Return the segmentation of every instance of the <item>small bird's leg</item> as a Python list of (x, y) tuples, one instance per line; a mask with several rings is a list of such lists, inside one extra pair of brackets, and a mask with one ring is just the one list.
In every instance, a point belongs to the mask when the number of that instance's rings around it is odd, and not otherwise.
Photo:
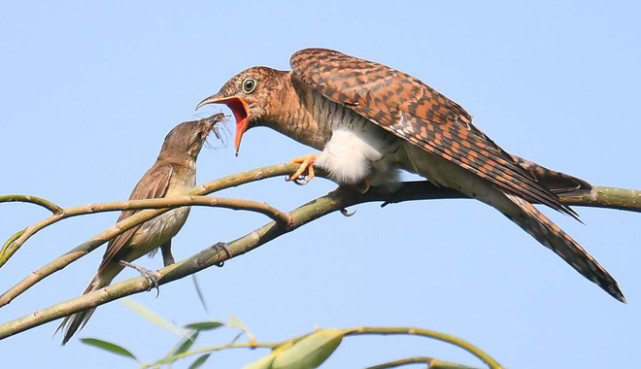
[[(310, 181), (315, 177), (315, 172), (313, 167), (314, 163), (318, 157), (318, 154), (311, 154), (300, 157), (296, 157), (291, 160), (292, 163), (300, 164), (300, 165), (296, 172), (289, 177), (288, 180), (293, 181), (297, 184), (302, 185), (306, 184)], [(300, 179), (301, 176), (305, 177), (304, 179)]]
[(165, 267), (175, 263), (175, 261), (171, 251), (171, 241), (170, 239), (167, 243), (161, 246), (161, 251), (163, 259), (163, 262)]
[(131, 263), (124, 260), (120, 260), (119, 263), (124, 266), (132, 268), (139, 272), (146, 280), (150, 282), (151, 286), (148, 289), (148, 291), (155, 287), (157, 293), (156, 297), (160, 296), (159, 295), (159, 288), (158, 281), (160, 277), (159, 273), (137, 265)]

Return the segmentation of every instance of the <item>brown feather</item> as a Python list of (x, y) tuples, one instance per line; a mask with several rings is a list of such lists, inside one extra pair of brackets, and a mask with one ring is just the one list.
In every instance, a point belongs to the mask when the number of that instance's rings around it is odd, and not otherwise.
[[(174, 169), (172, 165), (166, 162), (157, 162), (141, 179), (137, 184), (131, 194), (128, 200), (136, 200), (165, 197)], [(124, 232), (110, 240), (100, 265), (98, 273), (109, 265), (113, 260), (117, 259), (118, 254), (121, 250), (129, 241), (142, 224), (140, 224)], [(118, 222), (135, 214), (139, 210), (123, 210), (118, 218)]]
[(530, 173), (515, 162), (513, 158), (472, 124), (470, 115), (459, 105), (412, 76), (377, 63), (349, 56), (336, 51), (323, 49), (305, 49), (295, 53), (290, 61), (294, 75), (332, 101), (343, 105), (399, 137), (452, 162), (496, 185), (503, 190), (532, 202), (539, 202), (579, 219), (574, 211), (560, 202), (557, 195), (538, 182)]

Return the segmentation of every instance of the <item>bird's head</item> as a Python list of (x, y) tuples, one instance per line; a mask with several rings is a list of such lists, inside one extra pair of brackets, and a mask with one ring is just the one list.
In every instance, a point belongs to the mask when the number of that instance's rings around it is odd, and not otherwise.
[(282, 78), (287, 72), (280, 71), (266, 67), (252, 67), (238, 74), (225, 83), (218, 93), (204, 99), (197, 105), (196, 109), (208, 104), (225, 104), (232, 112), (236, 120), (235, 151), (237, 156), (244, 132), (266, 120), (271, 114), (275, 112), (276, 106), (280, 104), (280, 99), (277, 95), (281, 91), (280, 86), (284, 79)]
[(214, 127), (216, 123), (224, 119), (224, 114), (219, 113), (207, 118), (195, 121), (190, 121), (181, 123), (175, 127), (166, 135), (159, 157), (159, 159), (165, 156), (172, 158), (183, 158), (188, 161), (196, 159), (207, 137)]

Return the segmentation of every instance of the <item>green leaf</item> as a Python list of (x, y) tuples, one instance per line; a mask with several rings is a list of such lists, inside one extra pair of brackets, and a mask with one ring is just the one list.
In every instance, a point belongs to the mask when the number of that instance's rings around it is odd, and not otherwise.
[(188, 368), (189, 369), (196, 369), (203, 365), (207, 359), (208, 359), (211, 354), (204, 354), (206, 355), (202, 355), (195, 360)]
[(187, 337), (180, 340), (179, 342), (172, 350), (169, 354), (168, 357), (175, 356), (187, 351), (192, 347), (199, 334), (199, 331), (193, 331), (193, 333)]
[(208, 310), (206, 302), (198, 281), (196, 272), (192, 275), (192, 280), (198, 297), (205, 312), (208, 312)]
[(272, 364), (271, 369), (314, 369), (321, 365), (335, 350), (339, 346), (346, 331), (337, 329), (326, 329), (319, 330), (303, 338), (297, 342), (290, 348), (277, 355)]
[(176, 357), (183, 353), (188, 351), (193, 345), (195, 341), (199, 334), (199, 331), (190, 331), (189, 335), (181, 339), (170, 351), (165, 357), (155, 363), (160, 364), (170, 364), (179, 359), (180, 358)]
[(238, 328), (244, 331), (246, 331), (248, 330), (246, 326), (241, 320), (234, 316), (231, 316), (229, 319), (228, 323), (227, 323), (229, 326)]
[(250, 342), (254, 342), (255, 340), (254, 336), (244, 323), (234, 316), (231, 316), (227, 324), (228, 326), (233, 327), (239, 328), (241, 330), (246, 334), (250, 341)]
[(199, 331), (216, 329), (222, 326), (224, 326), (224, 323), (216, 321), (202, 321), (204, 322), (199, 322), (191, 323), (185, 326), (185, 328)]
[(119, 300), (123, 303), (123, 304), (136, 313), (142, 316), (142, 317), (159, 326), (170, 331), (175, 334), (184, 337), (188, 337), (190, 333), (189, 331), (180, 328), (174, 325), (143, 305), (138, 303), (133, 300), (126, 297)]
[(82, 338), (81, 341), (86, 344), (92, 346), (96, 347), (115, 354), (133, 359), (139, 361), (133, 353), (119, 345), (106, 341), (94, 338)]

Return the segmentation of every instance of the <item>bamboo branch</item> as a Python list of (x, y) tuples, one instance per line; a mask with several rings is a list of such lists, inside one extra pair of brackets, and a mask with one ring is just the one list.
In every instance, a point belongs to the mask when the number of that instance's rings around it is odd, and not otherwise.
[[(119, 222), (115, 225), (86, 241), (30, 274), (0, 296), (0, 307), (6, 305), (14, 298), (44, 278), (65, 267), (72, 262), (92, 251), (110, 239), (137, 225), (169, 210), (164, 208), (162, 209), (151, 209), (141, 211)], [(297, 168), (297, 164), (280, 164), (243, 172), (212, 181), (197, 187), (190, 191), (190, 195), (203, 195), (227, 188), (267, 178), (293, 173)], [(19, 237), (15, 242), (24, 242)], [(12, 250), (12, 254), (18, 249), (16, 248)]]
[[(159, 284), (163, 284), (183, 277), (250, 251), (281, 235), (332, 212), (363, 202), (380, 201), (391, 203), (422, 199), (449, 198), (463, 198), (464, 196), (451, 190), (433, 186), (427, 182), (411, 182), (402, 185), (399, 191), (390, 193), (374, 188), (364, 195), (342, 188), (336, 190), (299, 207), (289, 214), (291, 221), (289, 228), (275, 222), (271, 222), (222, 247), (212, 246), (182, 261), (159, 270)], [(144, 277), (137, 277), (49, 307), (0, 325), (0, 339), (52, 320), (126, 296), (149, 289), (151, 285)], [(126, 219), (70, 251), (33, 273), (4, 294), (0, 300), (4, 304), (38, 281), (82, 256), (117, 234), (167, 210), (144, 210)], [(598, 204), (607, 207), (611, 206), (620, 209), (639, 211), (637, 202), (641, 195), (639, 191), (625, 190), (599, 187), (586, 197), (574, 196), (561, 196), (561, 202), (576, 205), (595, 206), (595, 201), (607, 200), (608, 204)], [(191, 194), (202, 194), (265, 178), (293, 173), (299, 165), (293, 164), (281, 164), (241, 173), (210, 182), (195, 189)], [(626, 201), (617, 200), (623, 195), (629, 197)]]
[[(182, 261), (158, 270), (158, 284), (161, 285), (171, 281), (176, 280), (245, 253), (261, 245), (278, 236), (297, 228), (305, 223), (351, 204), (340, 197), (329, 195), (317, 199), (298, 208), (290, 213), (292, 221), (290, 227), (284, 227), (273, 221), (228, 244), (224, 248), (213, 245)], [(0, 326), (0, 339), (4, 338), (41, 324), (88, 308), (95, 307), (122, 297), (150, 289), (152, 286), (148, 280), (141, 276), (133, 278), (127, 280), (43, 309), (6, 323)], [(80, 257), (67, 252), (62, 258), (56, 260), (61, 263), (66, 262), (73, 257)]]

